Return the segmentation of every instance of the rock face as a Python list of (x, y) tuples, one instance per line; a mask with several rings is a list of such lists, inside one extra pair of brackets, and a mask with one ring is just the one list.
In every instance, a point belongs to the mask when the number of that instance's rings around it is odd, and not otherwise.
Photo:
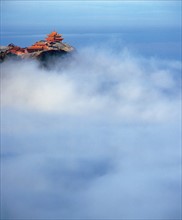
[(31, 58), (35, 58), (40, 60), (41, 61), (46, 61), (44, 60), (49, 58), (48, 57), (53, 55), (56, 56), (62, 56), (72, 52), (76, 50), (71, 46), (69, 44), (61, 42), (63, 41), (62, 35), (54, 31), (47, 35), (47, 39), (39, 41), (32, 45), (24, 48), (22, 48), (13, 44), (9, 44), (8, 46), (0, 46), (0, 60), (1, 62), (8, 58), (12, 57), (22, 59)]

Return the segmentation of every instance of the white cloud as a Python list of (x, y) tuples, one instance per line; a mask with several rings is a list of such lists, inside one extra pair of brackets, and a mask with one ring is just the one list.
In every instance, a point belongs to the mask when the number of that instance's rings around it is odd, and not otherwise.
[[(6, 63), (2, 64), (2, 105), (11, 107), (24, 108), (34, 111), (63, 114), (78, 115), (102, 115), (104, 113), (111, 116), (117, 115), (120, 119), (125, 118), (129, 118), (133, 120), (160, 120), (172, 118), (178, 111), (179, 99), (173, 94), (179, 84), (178, 80), (174, 76), (176, 66), (166, 69), (169, 63), (163, 68), (153, 61), (138, 59), (131, 55), (127, 50), (117, 55), (113, 55), (111, 51), (99, 51), (95, 48), (87, 48), (75, 55), (72, 60), (62, 62), (59, 60), (52, 66), (52, 70), (48, 71), (39, 67), (37, 63), (32, 62)], [(63, 62), (69, 62), (68, 66)]]
[(164, 61), (153, 59), (136, 58), (127, 50), (117, 55), (109, 51), (87, 48), (77, 53), (68, 63), (58, 59), (48, 70), (39, 67), (39, 64), (34, 61), (8, 62), (1, 64), (2, 94), (1, 147), (2, 161), (1, 165), (2, 218), (7, 219), (69, 219), (119, 218), (128, 219), (134, 218), (143, 219), (178, 219), (180, 215), (180, 168), (181, 164), (180, 147), (181, 127), (180, 122), (180, 66), (178, 61)]

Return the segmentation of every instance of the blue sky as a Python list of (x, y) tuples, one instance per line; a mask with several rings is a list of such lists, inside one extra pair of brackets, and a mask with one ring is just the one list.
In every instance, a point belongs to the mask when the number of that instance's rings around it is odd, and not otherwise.
[(178, 28), (180, 27), (181, 5), (181, 1), (171, 0), (155, 1), (31, 1), (1, 1), (2, 6), (1, 10), (2, 14), (2, 25), (4, 31), (20, 31), (29, 29), (33, 30), (52, 29), (60, 29), (71, 32), (80, 31), (80, 29), (85, 30), (89, 32), (103, 30), (107, 32), (113, 30), (118, 31), (123, 28), (136, 28), (141, 27), (146, 28), (157, 27)]

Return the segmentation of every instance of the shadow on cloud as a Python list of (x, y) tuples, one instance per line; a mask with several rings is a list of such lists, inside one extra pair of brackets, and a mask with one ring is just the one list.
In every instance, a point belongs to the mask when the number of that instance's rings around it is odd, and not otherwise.
[(3, 219), (28, 218), (42, 218), (46, 219), (61, 218), (114, 218), (127, 219), (132, 218), (147, 219), (151, 218), (156, 219), (162, 218), (171, 219), (180, 218), (180, 105), (180, 61), (161, 60), (153, 58), (149, 59), (131, 54), (127, 49), (117, 54), (109, 49), (85, 48), (73, 55), (72, 59), (64, 60), (57, 59), (49, 69), (42, 68), (36, 61), (7, 62), (1, 63), (2, 95), (2, 187), (2, 215)]

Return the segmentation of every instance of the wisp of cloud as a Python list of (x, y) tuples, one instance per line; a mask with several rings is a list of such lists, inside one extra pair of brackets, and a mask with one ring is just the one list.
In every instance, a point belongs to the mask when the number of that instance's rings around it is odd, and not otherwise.
[(180, 84), (181, 63), (177, 61), (162, 60), (155, 58), (145, 58), (141, 56), (132, 54), (127, 48), (117, 54), (111, 50), (86, 47), (66, 59), (57, 58), (53, 63), (49, 62), (49, 69), (44, 68), (36, 61), (7, 61), (1, 64), (2, 120), (1, 124), (2, 130), (2, 219), (9, 219), (82, 219), (107, 219), (180, 219), (180, 159)]

